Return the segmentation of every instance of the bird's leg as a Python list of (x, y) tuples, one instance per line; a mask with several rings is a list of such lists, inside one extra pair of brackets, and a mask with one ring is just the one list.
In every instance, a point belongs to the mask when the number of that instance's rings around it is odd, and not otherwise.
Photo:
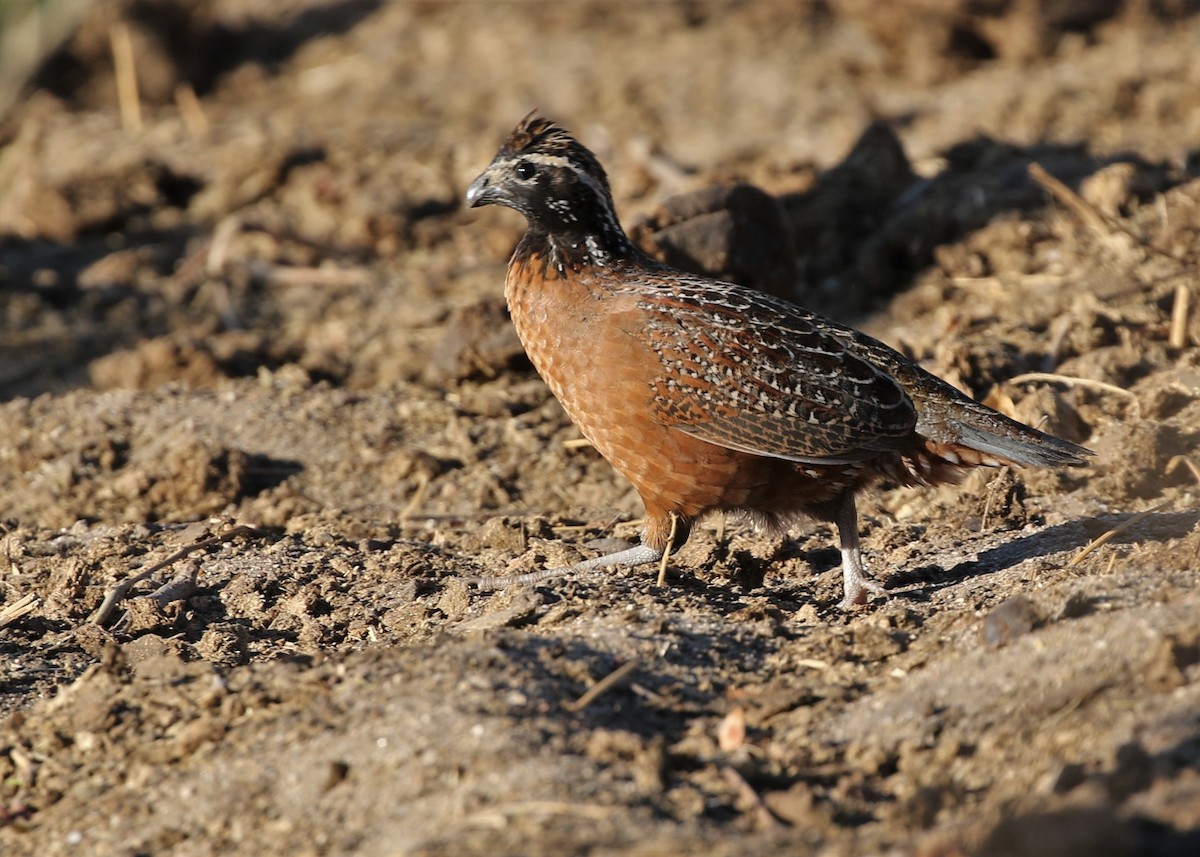
[(661, 513), (648, 513), (641, 545), (582, 561), (570, 565), (510, 576), (489, 576), (473, 578), (468, 581), (483, 591), (492, 591), (523, 583), (535, 584), (555, 578), (573, 576), (582, 573), (606, 569), (626, 569), (658, 562), (683, 545), (689, 537), (692, 521), (673, 512)]
[(835, 523), (838, 530), (843, 569), (844, 597), (839, 606), (844, 610), (848, 610), (857, 605), (865, 603), (869, 593), (887, 594), (883, 586), (866, 575), (860, 549), (856, 506), (853, 492), (847, 491), (839, 503), (836, 514)]
[(494, 591), (513, 585), (526, 583), (533, 584), (559, 577), (574, 576), (581, 573), (611, 568), (631, 568), (657, 562), (663, 557), (665, 551), (643, 544), (628, 549), (578, 562), (570, 565), (510, 576), (488, 576), (469, 579), (481, 591)]

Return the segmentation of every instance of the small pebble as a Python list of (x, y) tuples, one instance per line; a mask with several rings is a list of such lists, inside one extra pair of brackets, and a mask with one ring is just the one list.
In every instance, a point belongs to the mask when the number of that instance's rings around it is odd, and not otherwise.
[(991, 648), (999, 648), (1030, 632), (1042, 621), (1042, 617), (1033, 603), (1023, 595), (1016, 595), (1001, 603), (985, 617), (982, 633), (985, 644)]

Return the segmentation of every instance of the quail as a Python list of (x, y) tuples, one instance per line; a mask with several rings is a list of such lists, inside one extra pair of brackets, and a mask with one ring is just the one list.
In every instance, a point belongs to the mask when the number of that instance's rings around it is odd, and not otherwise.
[(507, 578), (477, 580), (483, 589), (605, 568), (628, 568), (658, 562), (685, 543), (694, 522), (712, 512), (740, 513), (778, 532), (805, 518), (833, 523), (839, 535), (846, 609), (882, 589), (864, 570), (859, 543), (856, 494), (878, 481), (927, 486), (957, 481), (972, 467), (1083, 465), (1090, 451), (1024, 425), (976, 402), (875, 338), (765, 293), (675, 270), (651, 259), (630, 241), (617, 218), (606, 173), (594, 155), (561, 127), (532, 113), (519, 123), (466, 193), (468, 206), (500, 205), (515, 209), (529, 222), (507, 268), (505, 294), (513, 323), (531, 362), (584, 436), (638, 491), (647, 512), (640, 545), (570, 565)]

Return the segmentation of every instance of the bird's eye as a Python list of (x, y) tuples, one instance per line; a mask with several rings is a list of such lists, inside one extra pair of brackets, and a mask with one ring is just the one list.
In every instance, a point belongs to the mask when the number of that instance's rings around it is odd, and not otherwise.
[(537, 170), (535, 165), (527, 161), (522, 161), (516, 165), (514, 172), (517, 177), (522, 180), (531, 180), (536, 174)]

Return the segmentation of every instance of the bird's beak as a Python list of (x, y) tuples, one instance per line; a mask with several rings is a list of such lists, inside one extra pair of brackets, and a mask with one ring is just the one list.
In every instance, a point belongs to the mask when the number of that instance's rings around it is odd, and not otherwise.
[(490, 170), (486, 170), (472, 181), (466, 192), (465, 201), (468, 207), (473, 208), (500, 202), (502, 193), (498, 185), (493, 184), (489, 175)]

